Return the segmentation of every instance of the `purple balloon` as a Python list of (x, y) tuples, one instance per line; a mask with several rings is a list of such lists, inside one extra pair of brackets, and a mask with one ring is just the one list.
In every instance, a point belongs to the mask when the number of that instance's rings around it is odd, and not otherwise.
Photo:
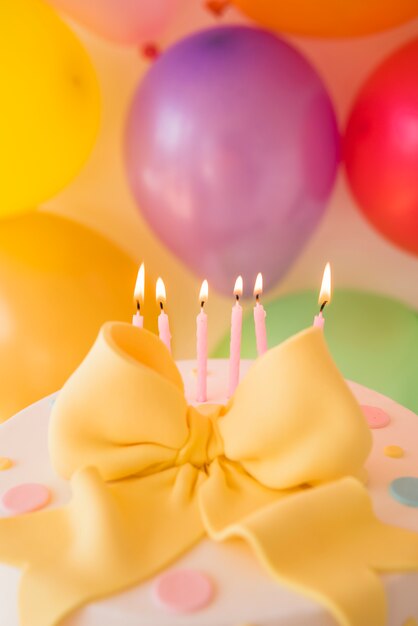
[(262, 271), (266, 289), (282, 277), (305, 243), (323, 214), (334, 180), (339, 157), (339, 135), (331, 101), (319, 76), (309, 63), (291, 46), (267, 31), (249, 27), (228, 26), (208, 29), (186, 38), (170, 48), (156, 61), (140, 85), (135, 95), (127, 126), (127, 170), (132, 190), (144, 216), (159, 238), (195, 272), (208, 279), (211, 287), (231, 294), (237, 274), (242, 274), (248, 290), (252, 288), (256, 273)]

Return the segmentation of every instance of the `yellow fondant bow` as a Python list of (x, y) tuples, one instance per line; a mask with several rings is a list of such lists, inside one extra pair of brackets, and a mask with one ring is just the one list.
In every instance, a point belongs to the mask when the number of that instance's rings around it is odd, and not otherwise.
[(72, 482), (73, 499), (67, 506), (0, 521), (0, 560), (24, 567), (20, 596), (21, 626), (54, 626), (79, 606), (147, 579), (184, 553), (206, 534), (217, 541), (237, 536), (245, 540), (274, 578), (325, 605), (342, 626), (384, 626), (386, 613), (385, 596), (377, 571), (418, 569), (418, 535), (382, 524), (374, 517), (367, 492), (357, 478), (372, 444), (370, 434), (357, 403), (329, 355), (321, 332), (315, 328), (303, 332), (257, 359), (228, 405), (194, 408), (186, 404), (181, 376), (165, 346), (154, 335), (121, 322), (105, 324), (93, 348), (58, 396), (51, 419), (50, 450), (55, 469)]

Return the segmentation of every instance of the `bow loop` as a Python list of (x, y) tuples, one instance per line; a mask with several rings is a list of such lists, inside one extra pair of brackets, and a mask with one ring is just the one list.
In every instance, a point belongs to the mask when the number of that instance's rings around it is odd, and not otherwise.
[(244, 381), (240, 384), (231, 402), (229, 409), (219, 423), (220, 432), (225, 443), (226, 458), (237, 461), (255, 478), (265, 486), (276, 489), (291, 489), (303, 485), (312, 485), (334, 480), (347, 475), (358, 476), (371, 448), (371, 435), (359, 406), (332, 359), (320, 330), (311, 328), (302, 332), (272, 349), (254, 362)]
[(69, 479), (76, 470), (89, 466), (95, 466), (105, 480), (116, 480), (139, 474), (148, 474), (174, 465), (178, 452), (188, 439), (187, 407), (181, 375), (164, 344), (151, 333), (145, 330), (140, 332), (127, 324), (108, 323), (103, 326), (95, 343), (83, 362), (67, 382), (56, 401), (50, 427), (49, 439), (52, 462), (58, 473)]

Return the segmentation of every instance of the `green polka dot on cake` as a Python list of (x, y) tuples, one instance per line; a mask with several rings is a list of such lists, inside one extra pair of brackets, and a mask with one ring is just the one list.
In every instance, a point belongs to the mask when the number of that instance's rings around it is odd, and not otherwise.
[(418, 477), (412, 476), (404, 476), (395, 479), (390, 483), (389, 488), (390, 493), (395, 500), (406, 506), (413, 507), (418, 507)]

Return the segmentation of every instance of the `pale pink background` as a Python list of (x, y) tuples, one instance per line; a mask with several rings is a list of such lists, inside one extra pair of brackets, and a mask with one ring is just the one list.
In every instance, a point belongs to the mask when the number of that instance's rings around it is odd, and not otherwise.
[[(126, 113), (136, 86), (148, 66), (137, 49), (120, 47), (106, 42), (71, 23), (88, 50), (98, 73), (103, 97), (103, 115), (101, 133), (89, 162), (74, 182), (44, 208), (67, 215), (90, 225), (106, 234), (134, 255), (139, 261), (144, 260), (153, 273), (163, 275), (167, 289), (167, 309), (170, 315), (175, 356), (184, 358), (195, 354), (195, 320), (198, 310), (199, 280), (160, 245), (144, 222), (135, 206), (126, 181), (122, 157), (123, 136)], [(314, 236), (286, 277), (268, 297), (308, 287), (319, 288), (323, 267), (327, 260), (331, 260), (336, 285), (355, 287), (392, 295), (418, 308), (418, 259), (400, 251), (377, 235), (362, 217), (348, 191), (344, 175), (340, 172), (327, 214)], [(321, 40), (289, 38), (314, 64), (325, 81), (335, 105), (342, 129), (354, 97), (362, 82), (379, 62), (404, 42), (418, 36), (418, 20), (380, 35), (348, 40)], [(231, 9), (220, 21), (208, 14), (196, 0), (185, 0), (186, 10), (177, 20), (166, 39), (165, 44), (201, 27), (221, 22), (244, 21)], [(217, 296), (212, 291), (206, 309), (209, 316), (210, 348), (228, 329), (232, 299)]]

